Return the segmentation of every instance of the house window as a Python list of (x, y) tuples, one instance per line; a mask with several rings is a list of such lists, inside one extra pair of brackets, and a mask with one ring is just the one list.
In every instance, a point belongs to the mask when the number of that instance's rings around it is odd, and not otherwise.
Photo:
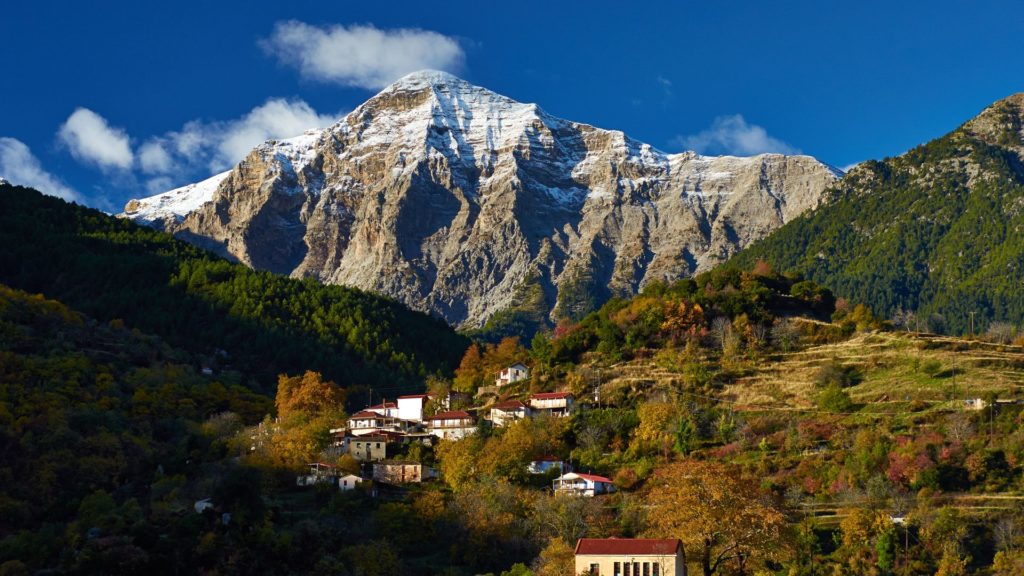
[(599, 576), (600, 573), (599, 564), (595, 563), (591, 563), (590, 566), (589, 573), (593, 576)]
[(652, 575), (655, 576), (660, 576), (660, 568), (658, 563), (653, 563), (652, 568)]
[(380, 448), (381, 446), (382, 445), (378, 442), (377, 444), (376, 442), (376, 448)]
[(640, 563), (638, 562), (633, 562), (633, 572), (634, 576), (640, 576)]
[(629, 564), (628, 562), (624, 564), (624, 576), (631, 576), (630, 562)]
[(645, 561), (642, 565), (642, 576), (650, 576), (650, 563)]
[(621, 566), (621, 562), (614, 562), (613, 567), (613, 576), (622, 576)]

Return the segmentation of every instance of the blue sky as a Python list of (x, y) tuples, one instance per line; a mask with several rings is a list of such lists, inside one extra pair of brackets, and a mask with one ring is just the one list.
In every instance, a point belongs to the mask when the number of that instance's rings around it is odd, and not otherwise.
[(1024, 6), (1014, 1), (846, 2), (811, 1), (597, 2), (259, 2), (34, 2), (8, 2), (0, 12), (0, 73), (4, 79), (0, 107), (0, 176), (108, 210), (119, 210), (126, 200), (194, 181), (229, 166), (262, 138), (285, 137), (341, 116), (372, 95), (386, 80), (423, 66), (442, 68), (517, 100), (535, 102), (556, 116), (619, 130), (669, 152), (691, 147), (710, 153), (747, 154), (765, 150), (800, 151), (841, 167), (866, 159), (896, 154), (953, 129), (992, 102), (1024, 88)]

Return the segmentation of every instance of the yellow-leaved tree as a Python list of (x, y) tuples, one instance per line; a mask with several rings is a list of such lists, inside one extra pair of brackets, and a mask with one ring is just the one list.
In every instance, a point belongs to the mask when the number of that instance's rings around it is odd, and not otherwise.
[(275, 402), (278, 415), (278, 422), (271, 439), (269, 456), (273, 464), (293, 467), (315, 460), (329, 441), (329, 430), (344, 421), (345, 391), (332, 381), (324, 381), (318, 372), (307, 371), (301, 376), (280, 375)]
[(737, 467), (719, 463), (684, 461), (670, 464), (659, 469), (651, 482), (648, 503), (652, 508), (649, 518), (649, 536), (661, 538), (678, 538), (683, 541), (686, 560), (699, 563), (704, 576), (712, 576), (728, 563), (734, 563), (737, 573), (746, 573), (751, 562), (780, 559), (787, 551), (788, 532), (786, 515), (760, 490), (758, 479), (743, 475)]

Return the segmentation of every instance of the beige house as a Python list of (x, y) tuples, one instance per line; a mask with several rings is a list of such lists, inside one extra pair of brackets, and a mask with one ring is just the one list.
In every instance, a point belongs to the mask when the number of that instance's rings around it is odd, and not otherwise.
[(427, 419), (427, 426), (428, 432), (441, 439), (451, 439), (456, 440), (464, 438), (476, 432), (476, 423), (475, 418), (466, 411), (456, 410), (436, 414)]
[(518, 400), (512, 400), (492, 405), (490, 411), (489, 418), (495, 427), (502, 427), (511, 422), (528, 417), (531, 413), (531, 409), (522, 402)]
[(575, 574), (589, 574), (595, 576), (683, 576), (685, 572), (685, 564), (681, 540), (675, 539), (621, 539), (617, 538), (601, 539), (582, 538), (578, 541), (575, 551)]
[(566, 416), (572, 411), (574, 404), (574, 398), (572, 394), (568, 392), (551, 392), (534, 394), (529, 397), (528, 402), (533, 411), (554, 416)]
[(418, 483), (437, 476), (434, 470), (418, 462), (410, 461), (380, 461), (373, 465), (373, 480), (388, 484)]
[(345, 436), (340, 443), (342, 453), (347, 453), (360, 462), (380, 461), (387, 458), (387, 445), (401, 437), (400, 433), (386, 433), (370, 434), (362, 436)]

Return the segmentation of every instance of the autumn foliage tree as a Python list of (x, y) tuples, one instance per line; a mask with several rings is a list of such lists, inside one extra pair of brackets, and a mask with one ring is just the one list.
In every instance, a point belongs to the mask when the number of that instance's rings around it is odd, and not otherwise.
[(269, 459), (271, 464), (282, 466), (294, 466), (306, 463), (316, 458), (329, 440), (329, 429), (345, 419), (343, 408), (346, 396), (345, 391), (332, 381), (324, 381), (320, 373), (308, 371), (301, 376), (280, 375), (275, 402), (278, 415), (277, 426), (264, 426), (270, 435), (265, 445), (267, 450), (261, 455)]
[(501, 370), (517, 362), (527, 363), (530, 357), (529, 351), (520, 344), (517, 337), (508, 337), (501, 340), (497, 345), (489, 344), (480, 345), (474, 343), (467, 349), (455, 374), (454, 385), (455, 390), (463, 392), (475, 392), (479, 387), (493, 384), (496, 374)]
[(279, 418), (286, 419), (296, 413), (302, 413), (309, 416), (318, 416), (337, 412), (343, 409), (346, 397), (345, 392), (342, 388), (333, 382), (323, 380), (321, 374), (311, 371), (307, 371), (301, 376), (280, 375), (278, 379), (278, 388), (275, 400), (275, 404)]
[(654, 476), (648, 501), (653, 510), (649, 517), (649, 532), (652, 537), (677, 537), (683, 541), (686, 558), (699, 563), (704, 576), (712, 576), (729, 563), (735, 563), (737, 573), (746, 575), (748, 564), (752, 559), (776, 560), (785, 548), (787, 522), (785, 514), (760, 491), (757, 479), (745, 476), (736, 467), (724, 464), (690, 461), (672, 463), (659, 469)]

